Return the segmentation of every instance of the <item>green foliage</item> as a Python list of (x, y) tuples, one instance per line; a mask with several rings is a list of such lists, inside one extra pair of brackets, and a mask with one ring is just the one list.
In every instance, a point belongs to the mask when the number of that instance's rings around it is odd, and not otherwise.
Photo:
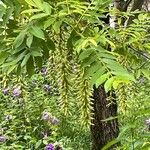
[[(122, 26), (121, 21), (123, 16), (128, 17), (132, 14), (126, 13), (122, 13), (117, 10), (110, 10), (110, 13), (117, 13), (118, 21), (118, 29), (112, 29), (102, 20), (108, 17), (104, 14), (109, 12), (109, 8), (110, 0), (93, 0), (91, 3), (83, 0), (63, 0), (59, 1), (37, 0), (6, 0), (0, 3), (0, 62), (1, 74), (8, 76), (14, 76), (15, 73), (18, 77), (24, 75), (26, 80), (26, 74), (30, 77), (34, 74), (47, 62), (48, 72), (48, 77), (51, 82), (52, 86), (56, 88), (57, 94), (54, 96), (44, 95), (40, 88), (34, 91), (28, 91), (31, 87), (21, 82), (20, 86), (24, 91), (23, 96), (26, 102), (25, 110), (19, 109), (20, 105), (10, 96), (7, 100), (12, 100), (12, 106), (7, 110), (16, 110), (12, 113), (16, 118), (21, 117), (16, 112), (23, 114), (22, 122), (15, 120), (18, 124), (14, 127), (11, 135), (12, 141), (7, 142), (9, 146), (13, 146), (13, 138), (20, 142), (24, 141), (29, 143), (28, 150), (34, 145), (37, 149), (45, 144), (35, 133), (24, 138), (25, 133), (30, 133), (35, 128), (39, 131), (44, 125), (40, 121), (40, 128), (35, 125), (30, 129), (30, 123), (34, 122), (38, 124), (40, 114), (46, 109), (53, 111), (56, 106), (52, 99), (57, 99), (58, 106), (60, 110), (59, 115), (69, 118), (74, 118), (73, 115), (76, 111), (77, 122), (83, 125), (89, 125), (91, 121), (92, 99), (91, 97), (93, 85), (104, 85), (105, 91), (116, 90), (123, 86), (134, 84), (139, 77), (144, 76), (149, 80), (150, 78), (150, 72), (148, 67), (150, 50), (149, 37), (149, 22), (150, 24), (149, 14), (142, 13), (127, 27)], [(130, 123), (122, 131), (119, 138), (106, 146), (107, 147), (121, 139), (123, 144), (127, 141), (123, 140), (130, 135), (129, 134), (124, 138), (124, 132), (135, 128), (138, 126), (131, 126), (130, 119), (126, 120)], [(126, 108), (126, 102), (123, 106), (119, 106), (124, 115), (127, 115)], [(20, 127), (27, 124), (28, 129), (21, 130), (15, 127)], [(130, 139), (124, 147), (129, 148), (133, 141)], [(5, 96), (1, 94), (2, 104), (5, 105)], [(23, 120), (29, 116), (35, 116), (29, 120)], [(22, 133), (21, 137), (17, 137), (17, 131)], [(51, 137), (58, 140), (57, 134)], [(35, 141), (30, 140), (29, 136), (34, 136), (30, 139), (35, 139)], [(129, 107), (134, 104), (128, 102)], [(54, 108), (48, 107), (48, 105), (55, 106)], [(7, 82), (3, 82), (5, 88)], [(4, 120), (4, 126), (8, 124)], [(36, 114), (33, 110), (35, 106)], [(136, 135), (135, 138), (136, 139), (140, 135)], [(123, 98), (120, 101), (125, 102)], [(19, 146), (25, 146), (19, 143)], [(3, 110), (5, 106), (1, 106)], [(78, 145), (75, 149), (79, 149)], [(9, 101), (6, 101), (7, 106)], [(133, 93), (139, 93), (137, 91)], [(131, 110), (127, 108), (129, 112)]]
[[(59, 145), (65, 149), (71, 150), (80, 148), (83, 149), (89, 149), (90, 146), (89, 131), (86, 127), (80, 128), (80, 123), (76, 122), (78, 117), (78, 113), (75, 109), (79, 110), (74, 105), (74, 116), (69, 116), (63, 117), (59, 104), (58, 98), (59, 98), (57, 89), (53, 86), (52, 82), (49, 78), (49, 76), (46, 71), (47, 70), (42, 70), (42, 72), (34, 75), (31, 79), (20, 77), (22, 78), (17, 78), (17, 76), (13, 75), (13, 78), (4, 78), (0, 86), (4, 85), (7, 87), (1, 87), (0, 94), (0, 136), (5, 136), (7, 140), (4, 142), (0, 142), (0, 147), (5, 150), (12, 149), (44, 149), (48, 143), (54, 143), (55, 145)], [(18, 95), (13, 91), (20, 86), (21, 93)], [(45, 115), (43, 114), (48, 114), (50, 118)], [(56, 119), (56, 123), (54, 120), (52, 119)]]

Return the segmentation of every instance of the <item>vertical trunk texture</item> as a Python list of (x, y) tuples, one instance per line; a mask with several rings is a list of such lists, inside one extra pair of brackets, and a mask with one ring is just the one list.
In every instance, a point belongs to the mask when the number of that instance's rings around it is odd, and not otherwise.
[[(103, 86), (100, 86), (96, 89), (94, 86), (93, 99), (93, 118), (91, 128), (92, 147), (92, 150), (100, 150), (109, 142), (114, 139), (118, 136), (119, 132), (118, 120), (117, 119), (109, 121), (101, 121), (110, 117), (117, 116), (117, 106), (116, 102), (114, 102), (110, 105), (107, 105), (111, 102), (107, 101), (107, 97), (109, 96), (109, 93), (106, 93)], [(114, 7), (120, 10), (121, 8), (121, 1), (119, 0), (113, 0)], [(117, 17), (115, 15), (114, 17), (114, 22)], [(116, 26), (116, 22), (114, 27), (115, 28)], [(109, 23), (109, 19), (108, 17), (108, 21)]]
[(101, 121), (106, 119), (117, 115), (117, 106), (116, 102), (113, 102), (111, 105), (107, 105), (111, 102), (106, 100), (109, 95), (109, 92), (108, 95), (105, 91), (103, 86), (100, 86), (100, 87), (96, 89), (94, 86), (93, 99), (94, 99), (93, 106), (93, 122), (92, 120), (93, 125), (91, 125), (91, 130), (92, 146), (92, 150), (100, 150), (110, 141), (114, 139), (118, 136), (119, 130), (118, 125), (118, 121), (117, 119), (108, 121)]

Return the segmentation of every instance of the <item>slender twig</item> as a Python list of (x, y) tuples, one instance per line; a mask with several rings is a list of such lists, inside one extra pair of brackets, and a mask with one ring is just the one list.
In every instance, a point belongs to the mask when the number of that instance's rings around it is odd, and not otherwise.
[(141, 50), (138, 50), (129, 45), (128, 47), (132, 49), (133, 51), (137, 53), (141, 56), (147, 59), (148, 60), (150, 60), (150, 58), (144, 54)]

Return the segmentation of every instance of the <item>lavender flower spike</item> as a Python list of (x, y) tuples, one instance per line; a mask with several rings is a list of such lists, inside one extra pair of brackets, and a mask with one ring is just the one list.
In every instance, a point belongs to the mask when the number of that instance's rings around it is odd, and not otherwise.
[(7, 88), (5, 89), (2, 90), (2, 91), (4, 95), (7, 95), (9, 91), (9, 89)]
[(54, 150), (54, 146), (51, 142), (51, 144), (48, 144), (45, 149), (46, 150)]
[(21, 94), (21, 92), (20, 87), (18, 87), (13, 90), (13, 94), (15, 97), (19, 97)]

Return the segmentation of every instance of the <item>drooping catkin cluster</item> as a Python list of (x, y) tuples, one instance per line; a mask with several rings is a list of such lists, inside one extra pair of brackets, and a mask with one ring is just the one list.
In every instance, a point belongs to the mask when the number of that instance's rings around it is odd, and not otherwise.
[(58, 102), (62, 112), (66, 115), (73, 114), (74, 112), (72, 111), (78, 110), (78, 114), (80, 115), (80, 119), (84, 125), (90, 124), (91, 116), (91, 108), (92, 110), (91, 103), (91, 94), (92, 92), (88, 79), (84, 79), (84, 72), (79, 65), (77, 56), (74, 52), (70, 52), (70, 49), (67, 48), (67, 43), (68, 35), (63, 32), (62, 28), (61, 31), (55, 40), (56, 49), (55, 50), (50, 52), (50, 56), (48, 64), (48, 75), (50, 79), (52, 84), (58, 89), (59, 95), (59, 100)]
[(77, 96), (77, 100), (80, 113), (80, 120), (82, 124), (83, 125), (87, 125), (91, 124), (92, 114), (92, 89), (89, 83), (89, 80), (86, 78), (84, 78), (84, 70), (80, 69), (77, 76), (78, 80), (76, 83), (77, 85), (77, 90), (76, 92)]
[(127, 108), (127, 102), (128, 98), (126, 88), (125, 86), (121, 86), (117, 91), (116, 94), (118, 98), (118, 104), (119, 112), (124, 115), (126, 114)]

